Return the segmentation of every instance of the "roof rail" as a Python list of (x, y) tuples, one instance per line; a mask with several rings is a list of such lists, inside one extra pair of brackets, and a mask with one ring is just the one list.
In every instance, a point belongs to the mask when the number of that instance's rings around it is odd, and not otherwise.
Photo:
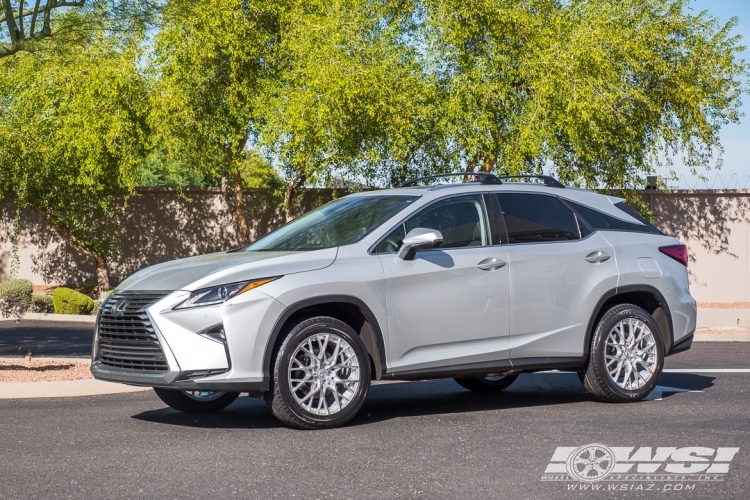
[(564, 188), (566, 186), (556, 179), (550, 176), (546, 175), (513, 175), (509, 176), (502, 176), (498, 178), (502, 180), (509, 179), (516, 179), (533, 178), (542, 180), (544, 185), (550, 187)]
[(460, 173), (455, 173), (436, 175), (427, 176), (411, 179), (401, 183), (396, 187), (405, 187), (412, 186), (421, 181), (446, 177), (461, 176), (467, 177), (476, 176), (483, 176), (479, 184), (502, 184), (501, 180), (495, 175), (491, 173), (479, 172), (462, 172)]

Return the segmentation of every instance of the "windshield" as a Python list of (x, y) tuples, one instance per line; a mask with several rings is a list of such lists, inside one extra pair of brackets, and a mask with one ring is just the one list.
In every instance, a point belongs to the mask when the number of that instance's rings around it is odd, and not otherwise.
[(285, 225), (261, 238), (246, 248), (245, 251), (309, 251), (341, 246), (355, 243), (413, 202), (419, 196), (391, 195), (382, 196), (366, 196), (342, 198), (331, 202)]

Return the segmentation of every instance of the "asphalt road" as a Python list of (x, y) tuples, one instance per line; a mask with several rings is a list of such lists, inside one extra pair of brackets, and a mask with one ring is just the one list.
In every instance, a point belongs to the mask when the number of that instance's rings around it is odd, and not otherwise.
[(15, 356), (24, 356), (30, 351), (35, 356), (57, 357), (70, 356), (85, 357), (91, 355), (91, 351), (94, 328), (94, 323), (52, 323), (44, 321), (23, 320), (17, 321), (0, 321), (0, 357)]
[[(470, 393), (450, 380), (373, 385), (363, 410), (347, 427), (326, 431), (297, 431), (280, 426), (260, 400), (242, 397), (224, 411), (210, 415), (185, 415), (167, 408), (150, 392), (78, 398), (0, 401), (0, 498), (433, 498), (485, 499), (490, 498), (746, 498), (750, 480), (750, 373), (664, 373), (650, 401), (617, 405), (594, 402), (583, 390), (574, 373), (524, 374), (504, 393), (493, 395)], [(612, 447), (721, 447), (740, 448), (719, 481), (601, 481), (594, 483), (541, 480), (557, 447), (575, 447), (597, 442)], [(750, 343), (697, 343), (691, 351), (667, 359), (666, 369), (750, 368)]]

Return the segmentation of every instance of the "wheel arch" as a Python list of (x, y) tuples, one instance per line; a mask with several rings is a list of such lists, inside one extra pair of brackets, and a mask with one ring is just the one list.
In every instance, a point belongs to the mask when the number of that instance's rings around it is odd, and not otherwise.
[(329, 316), (345, 322), (357, 332), (365, 345), (373, 363), (374, 378), (379, 381), (387, 371), (385, 357), (385, 346), (381, 327), (371, 309), (359, 298), (347, 295), (326, 295), (302, 300), (288, 306), (277, 320), (273, 328), (265, 349), (263, 361), (263, 378), (270, 382), (271, 378), (272, 364), (286, 335), (294, 325), (303, 319), (315, 316)]
[(596, 326), (603, 315), (613, 307), (622, 304), (631, 304), (641, 307), (651, 315), (659, 327), (662, 338), (665, 355), (670, 355), (673, 347), (673, 325), (672, 316), (667, 302), (662, 293), (655, 287), (648, 285), (626, 285), (615, 288), (602, 295), (594, 309), (587, 326), (584, 348), (584, 358), (588, 359), (590, 351), (591, 339)]

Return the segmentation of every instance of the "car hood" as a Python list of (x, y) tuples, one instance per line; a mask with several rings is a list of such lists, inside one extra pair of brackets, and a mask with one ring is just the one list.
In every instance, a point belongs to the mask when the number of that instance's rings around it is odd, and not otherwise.
[(321, 269), (332, 264), (336, 257), (337, 248), (299, 252), (257, 252), (217, 253), (180, 259), (159, 264), (146, 268), (130, 276), (117, 287), (116, 291), (163, 291), (186, 290), (191, 291), (205, 287), (228, 283), (296, 273)]

